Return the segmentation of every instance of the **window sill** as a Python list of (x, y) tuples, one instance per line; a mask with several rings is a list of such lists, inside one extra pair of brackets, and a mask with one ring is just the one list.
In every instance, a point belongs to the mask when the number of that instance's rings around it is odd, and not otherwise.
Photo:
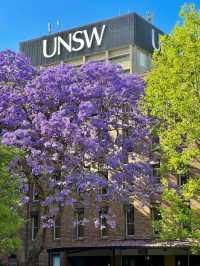
[(85, 237), (80, 237), (76, 238), (76, 241), (83, 241), (87, 238)]
[(156, 239), (160, 237), (160, 233), (153, 233), (152, 236), (155, 240)]
[(62, 239), (60, 238), (53, 238), (53, 241), (60, 241)]
[(109, 236), (100, 236), (101, 241), (102, 240), (106, 240), (109, 239)]
[(123, 238), (128, 239), (135, 239), (136, 236), (134, 235), (127, 235)]

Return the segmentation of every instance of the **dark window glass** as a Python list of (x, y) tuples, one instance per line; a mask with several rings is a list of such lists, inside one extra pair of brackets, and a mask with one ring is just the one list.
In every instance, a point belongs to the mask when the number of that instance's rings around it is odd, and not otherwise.
[(101, 207), (100, 216), (100, 223), (101, 229), (100, 227), (101, 231), (101, 237), (107, 237), (108, 235), (108, 225), (107, 221), (108, 211), (108, 207), (103, 207), (102, 209)]
[(34, 184), (33, 187), (33, 201), (38, 201), (39, 199), (39, 191), (36, 184)]
[(39, 216), (38, 215), (34, 215), (31, 217), (32, 227), (32, 240), (35, 240), (39, 229)]
[(189, 201), (184, 201), (183, 216), (183, 220), (184, 218), (182, 225), (184, 229), (187, 229), (190, 233), (192, 229), (191, 226), (191, 206)]
[(124, 69), (123, 72), (129, 74), (130, 74), (130, 69)]
[(11, 266), (17, 266), (17, 262), (16, 255), (13, 255), (9, 257), (8, 260), (8, 265)]
[(126, 234), (127, 236), (131, 236), (134, 235), (134, 206), (130, 204), (131, 205), (125, 206), (125, 218)]
[(155, 177), (160, 177), (160, 161), (156, 162), (155, 161), (152, 165), (153, 175)]
[(54, 266), (60, 266), (61, 265), (61, 261), (60, 254), (52, 254), (52, 261), (51, 265)]
[(160, 204), (153, 204), (151, 208), (151, 213), (153, 224), (153, 230), (154, 234), (159, 234), (159, 230), (157, 222), (159, 222), (161, 218), (160, 208)]
[(54, 239), (60, 239), (61, 237), (61, 219), (62, 218), (58, 217), (55, 219), (54, 226)]
[(185, 175), (179, 175), (178, 180), (178, 185), (181, 186), (187, 183), (187, 182), (189, 178), (188, 174), (183, 174)]
[(76, 220), (76, 238), (78, 239), (84, 237), (85, 230), (84, 221), (84, 208), (78, 208), (78, 210), (77, 208), (75, 212)]
[[(101, 176), (107, 180), (108, 180), (108, 171), (109, 170), (105, 169), (99, 167), (99, 171), (98, 171), (100, 176)], [(108, 192), (108, 185), (105, 185), (101, 190), (102, 194), (107, 194)]]

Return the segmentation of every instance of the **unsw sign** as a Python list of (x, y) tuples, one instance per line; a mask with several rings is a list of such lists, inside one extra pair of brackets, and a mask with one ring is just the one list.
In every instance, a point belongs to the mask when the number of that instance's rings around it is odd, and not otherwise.
[(68, 41), (64, 40), (61, 36), (57, 36), (53, 38), (53, 48), (50, 53), (49, 51), (48, 53), (48, 40), (46, 39), (43, 40), (43, 56), (46, 58), (50, 58), (61, 54), (61, 47), (65, 47), (66, 51), (70, 53), (80, 51), (86, 47), (90, 49), (91, 48), (93, 43), (97, 45), (97, 46), (101, 46), (105, 31), (106, 27), (105, 23), (98, 31), (97, 27), (93, 27), (90, 35), (89, 35), (87, 30), (80, 30), (73, 33), (69, 33), (68, 36)]
[[(91, 49), (92, 45), (93, 44), (99, 46), (101, 46), (102, 42), (106, 29), (106, 25), (104, 23), (98, 31), (97, 27), (93, 27), (91, 32), (89, 35), (87, 29), (75, 31), (74, 33), (69, 33), (68, 36), (68, 40), (64, 40), (61, 36), (57, 36), (53, 37), (53, 50), (52, 48), (50, 53), (48, 47), (49, 43), (50, 42), (46, 39), (43, 40), (43, 56), (46, 58), (51, 58), (55, 56), (56, 55), (60, 55), (61, 53), (61, 47), (62, 47), (69, 53), (80, 51), (84, 49), (86, 47), (90, 49)], [(151, 33), (152, 37), (152, 46), (154, 50), (160, 50), (160, 42), (156, 47), (155, 35), (155, 31), (153, 28)]]

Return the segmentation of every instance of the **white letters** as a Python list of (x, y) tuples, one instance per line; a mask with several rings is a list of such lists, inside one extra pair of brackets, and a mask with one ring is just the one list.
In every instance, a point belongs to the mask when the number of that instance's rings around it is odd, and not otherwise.
[(106, 25), (103, 25), (100, 36), (99, 35), (99, 34), (96, 27), (93, 28), (92, 33), (90, 39), (89, 38), (87, 30), (85, 30), (83, 31), (85, 36), (85, 38), (87, 45), (88, 48), (91, 48), (93, 41), (94, 37), (95, 38), (98, 46), (100, 46), (102, 42), (102, 40), (104, 33)]
[[(54, 37), (54, 44), (53, 49), (51, 54), (48, 54), (48, 42), (47, 40), (43, 40), (43, 56), (46, 58), (50, 58), (56, 55), (60, 55), (61, 53), (61, 46), (63, 46), (70, 54), (73, 50), (74, 52), (82, 50), (85, 46), (86, 44), (87, 48), (91, 48), (94, 41), (95, 42), (96, 41), (97, 46), (100, 46), (102, 42), (106, 26), (107, 25), (103, 25), (101, 30), (99, 33), (96, 27), (93, 27), (91, 33), (90, 38), (87, 31), (88, 30), (78, 31), (77, 31), (73, 33), (69, 33), (68, 36), (68, 42), (61, 37), (60, 36)], [(77, 46), (73, 46), (73, 43), (78, 43), (79, 45)], [(80, 35), (79, 37), (77, 36)]]
[(160, 36), (158, 32), (158, 47), (156, 47), (155, 40), (155, 31), (156, 30), (152, 29), (152, 45), (154, 49), (154, 50), (159, 51), (161, 47), (160, 46)]
[(54, 49), (53, 47), (53, 52), (50, 54), (47, 53), (47, 40), (43, 40), (43, 54), (45, 58), (50, 58), (54, 56), (56, 54), (57, 50), (57, 37), (54, 37), (54, 47), (53, 45)]
[(72, 37), (71, 33), (67, 36), (69, 36), (69, 43), (65, 42), (60, 36), (57, 37), (58, 43), (58, 55), (62, 54), (61, 53), (61, 44), (65, 47), (68, 52), (71, 52), (72, 50)]
[(78, 31), (74, 33), (73, 36), (73, 41), (80, 44), (79, 47), (75, 48), (74, 46), (72, 49), (74, 51), (79, 51), (83, 49), (85, 44), (83, 39), (77, 37), (78, 33), (80, 35), (84, 32), (80, 31)]

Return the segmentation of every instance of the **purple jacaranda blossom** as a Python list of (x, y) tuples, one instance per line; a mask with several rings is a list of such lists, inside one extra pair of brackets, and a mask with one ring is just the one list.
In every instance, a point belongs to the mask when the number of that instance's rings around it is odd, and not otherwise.
[(17, 84), (18, 85), (23, 85), (27, 83), (25, 82), (32, 80), (32, 78), (36, 75), (36, 71), (34, 67), (31, 64), (29, 59), (28, 59), (24, 56), (20, 54), (18, 54), (9, 50), (7, 50), (0, 53), (0, 83), (7, 82), (12, 82)]
[(28, 196), (24, 195), (21, 199), (21, 203), (24, 205), (28, 203), (30, 198)]
[[(24, 189), (22, 203), (26, 203), (34, 185), (38, 187), (39, 198), (37, 202), (45, 210), (44, 227), (50, 227), (55, 216), (61, 206), (68, 205), (72, 206), (79, 201), (88, 206), (91, 195), (96, 194), (95, 200), (92, 204), (100, 205), (104, 198), (101, 191), (106, 188), (107, 192), (106, 196), (109, 200), (122, 202), (134, 197), (140, 196), (145, 201), (154, 194), (154, 185), (150, 168), (147, 163), (136, 160), (138, 147), (140, 143), (140, 155), (145, 157), (148, 153), (148, 147), (150, 143), (150, 119), (141, 114), (137, 106), (137, 102), (144, 93), (145, 84), (142, 78), (135, 74), (124, 74), (122, 68), (109, 62), (89, 62), (78, 68), (71, 65), (64, 64), (36, 70), (24, 56), (8, 51), (0, 52), (0, 119), (2, 144), (12, 146), (24, 150), (25, 156), (12, 165), (13, 170), (21, 179), (23, 184), (29, 184), (29, 190)], [(114, 228), (114, 217), (109, 212), (110, 226)]]
[(112, 229), (116, 229), (117, 224), (116, 223), (116, 217), (115, 217), (111, 219), (108, 219), (108, 224), (111, 228)]

